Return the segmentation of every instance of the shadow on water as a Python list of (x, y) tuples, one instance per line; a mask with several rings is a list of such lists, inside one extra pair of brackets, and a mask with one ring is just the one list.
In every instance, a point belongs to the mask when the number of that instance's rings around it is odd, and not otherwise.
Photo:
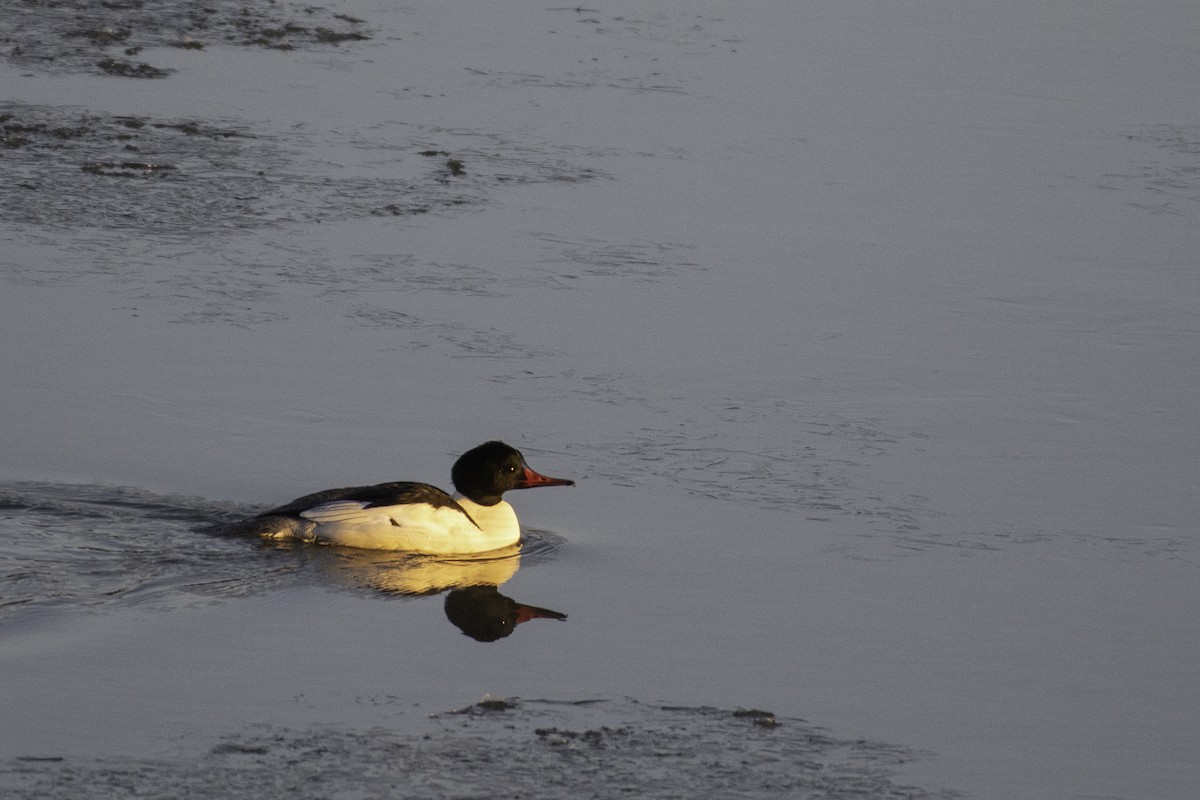
[(42, 616), (48, 613), (137, 607), (166, 610), (313, 583), (384, 598), (420, 598), (449, 592), (445, 605), (446, 617), (467, 635), (485, 642), (511, 635), (518, 623), (537, 618), (565, 619), (565, 614), (520, 604), (497, 590), (522, 567), (551, 561), (562, 548), (563, 538), (545, 531), (527, 530), (522, 545), (486, 554), (449, 558), (264, 541), (223, 533), (231, 523), (256, 510), (246, 506), (178, 496), (165, 496), (127, 487), (18, 483), (0, 487), (0, 535), (6, 545), (0, 552), (0, 620)]

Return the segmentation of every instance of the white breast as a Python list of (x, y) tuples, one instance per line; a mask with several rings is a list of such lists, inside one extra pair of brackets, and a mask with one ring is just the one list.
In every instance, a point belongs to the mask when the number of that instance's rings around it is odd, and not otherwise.
[(465, 498), (456, 498), (470, 516), (452, 507), (436, 507), (423, 503), (368, 507), (363, 502), (342, 500), (325, 503), (302, 512), (300, 516), (316, 524), (311, 534), (317, 541), (364, 549), (393, 550), (437, 554), (448, 554), (482, 552), (515, 544), (520, 538), (519, 525), (512, 507), (503, 502), (495, 506), (480, 506)]
[(520, 539), (520, 525), (515, 511), (509, 503), (501, 501), (491, 506), (483, 506), (465, 497), (455, 495), (455, 500), (462, 506), (489, 540), (501, 542), (494, 547), (502, 547), (517, 543)]

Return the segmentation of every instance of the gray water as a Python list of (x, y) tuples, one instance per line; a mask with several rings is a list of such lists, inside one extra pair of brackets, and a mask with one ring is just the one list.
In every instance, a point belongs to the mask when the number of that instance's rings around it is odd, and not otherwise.
[[(713, 3), (556, 8), (349, 3), (320, 6), (166, 3), (152, 11), (82, 1), (53, 8), (0, 3), (0, 331), (0, 575), (0, 789), (20, 797), (63, 796), (431, 796), (669, 796), (1186, 798), (1200, 782), (1197, 384), (1200, 129), (1195, 5), (767, 3), (736, 11)], [(445, 484), (456, 454), (492, 437), (511, 441), (540, 469), (579, 485), (512, 497), (529, 539), (523, 551), (467, 564), (287, 547), (212, 534), (212, 527), (316, 489), (397, 479)], [(568, 619), (533, 619), (494, 643), (468, 638), (444, 613), (447, 593), (476, 581)]]

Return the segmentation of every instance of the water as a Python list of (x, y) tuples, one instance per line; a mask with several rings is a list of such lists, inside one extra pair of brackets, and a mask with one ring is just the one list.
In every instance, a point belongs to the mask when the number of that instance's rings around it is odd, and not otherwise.
[[(299, 27), (291, 51), (237, 40), (220, 4), (207, 34), (181, 4), (148, 18), (74, 28), (44, 8), (4, 14), (2, 238), (2, 349), (0, 669), (4, 790), (33, 798), (83, 784), (96, 797), (116, 796), (116, 783), (271, 797), (283, 764), (312, 757), (313, 736), (329, 744), (306, 776), (353, 794), (426, 794), (476, 794), (479, 763), (519, 794), (617, 794), (585, 777), (609, 769), (648, 795), (746, 795), (1187, 798), (1200, 778), (1196, 528), (1200, 406), (1195, 379), (1200, 142), (1191, 3), (1144, 6), (769, 3), (736, 13), (712, 4), (556, 9), (336, 4), (305, 13), (285, 5), (252, 9), (259, 28)], [(513, 497), (531, 538), (521, 556), (451, 568), (309, 548), (276, 548), (196, 531), (324, 487), (396, 480), (445, 481), (454, 456), (491, 437), (518, 445), (538, 468), (578, 480), (577, 488)], [(468, 638), (444, 614), (445, 592), (483, 569), (515, 601), (566, 613), (567, 620), (533, 619), (494, 643)], [(369, 766), (423, 746), (432, 760), (418, 776)], [(170, 71), (155, 79), (108, 74), (105, 57)], [(492, 713), (452, 715), (485, 697), (520, 698)], [(317, 29), (366, 31), (367, 40), (322, 41)], [(776, 728), (732, 715), (737, 708), (772, 711)], [(171, 46), (182, 32), (204, 49)]]

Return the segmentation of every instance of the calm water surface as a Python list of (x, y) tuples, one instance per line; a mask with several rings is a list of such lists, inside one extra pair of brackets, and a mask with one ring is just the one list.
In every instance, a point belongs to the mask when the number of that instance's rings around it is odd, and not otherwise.
[[(50, 9), (0, 17), (4, 181), (0, 187), (0, 409), (0, 719), (0, 788), (6, 796), (114, 798), (134, 788), (171, 797), (486, 796), (499, 784), (522, 796), (1184, 798), (1199, 782), (1199, 401), (1195, 378), (1200, 145), (1193, 4), (1162, 0), (1137, 10), (1023, 3), (994, 8), (769, 2), (749, 12), (696, 2), (588, 9), (394, 6), (363, 0), (303, 12), (283, 4), (253, 8), (253, 26), (218, 2), (206, 31), (168, 2), (155, 23), (98, 5), (65, 20)], [(485, 439), (503, 438), (578, 487), (514, 496), (529, 539), (521, 552), (456, 562), (263, 545), (202, 530), (319, 488), (403, 479), (445, 484), (454, 457)], [(506, 599), (564, 614), (505, 627)], [(291, 23), (291, 50), (271, 38)]]

